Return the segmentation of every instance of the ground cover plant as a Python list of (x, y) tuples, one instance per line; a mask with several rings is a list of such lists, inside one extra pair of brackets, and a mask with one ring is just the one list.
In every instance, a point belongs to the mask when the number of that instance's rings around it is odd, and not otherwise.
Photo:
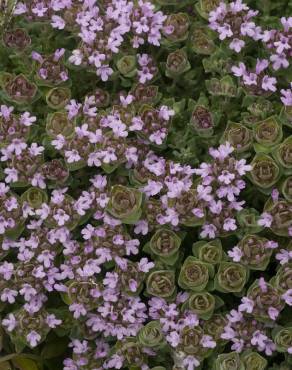
[(267, 0), (223, 2), (216, 0), (1, 0), (0, 8), (0, 370), (92, 370), (113, 369), (148, 370), (288, 370), (292, 368), (292, 4), (289, 0)]

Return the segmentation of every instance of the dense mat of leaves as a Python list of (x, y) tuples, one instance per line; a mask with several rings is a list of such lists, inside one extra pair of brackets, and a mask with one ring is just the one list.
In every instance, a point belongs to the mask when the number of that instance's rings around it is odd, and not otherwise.
[(287, 0), (267, 0), (223, 2), (216, 0), (1, 0), (0, 5), (0, 295), (0, 370), (100, 370), (104, 369), (157, 370), (288, 370), (292, 367), (292, 2)]

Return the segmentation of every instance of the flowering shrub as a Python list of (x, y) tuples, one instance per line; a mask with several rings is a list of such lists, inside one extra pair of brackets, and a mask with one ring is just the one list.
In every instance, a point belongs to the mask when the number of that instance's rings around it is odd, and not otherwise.
[(151, 370), (288, 370), (292, 367), (292, 5), (288, 0), (233, 1), (207, 0), (0, 0), (0, 330), (0, 370), (95, 370), (110, 369)]

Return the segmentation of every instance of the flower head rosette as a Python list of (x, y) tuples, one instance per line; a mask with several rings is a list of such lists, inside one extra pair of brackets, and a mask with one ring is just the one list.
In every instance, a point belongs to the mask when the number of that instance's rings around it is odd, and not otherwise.
[(247, 267), (252, 270), (259, 270), (264, 271), (267, 267), (269, 263), (274, 249), (278, 247), (277, 243), (264, 238), (257, 235), (246, 235), (239, 241), (238, 245), (233, 248), (228, 254), (233, 260), (235, 262), (239, 262)]
[(41, 311), (37, 313), (32, 315), (28, 315), (24, 310), (21, 309), (13, 313), (10, 313), (7, 317), (2, 320), (2, 324), (7, 331), (12, 341), (15, 345), (18, 351), (22, 351), (26, 345), (32, 348), (36, 347), (41, 341), (44, 341), (51, 328), (54, 328), (62, 323), (56, 318), (54, 314), (50, 315), (45, 311)]
[(242, 265), (238, 263), (228, 262), (222, 262), (219, 266), (217, 273), (216, 273), (214, 281), (215, 285), (215, 289), (223, 293), (235, 292), (241, 292), (243, 289), (248, 279), (248, 270)]
[(267, 360), (262, 356), (258, 353), (247, 350), (246, 352), (242, 354), (241, 359), (247, 369), (254, 370), (265, 370), (267, 365)]
[(168, 15), (166, 21), (165, 19), (164, 25), (163, 34), (167, 41), (162, 40), (166, 45), (170, 45), (173, 43), (184, 41), (188, 36), (189, 31), (190, 21), (188, 15), (184, 13), (179, 12), (181, 13), (170, 14)]
[(142, 328), (141, 329), (138, 334), (138, 340), (141, 345), (149, 348), (158, 349), (164, 347), (166, 343), (165, 340), (163, 332), (160, 324), (159, 321), (151, 321), (148, 323)]
[(229, 353), (219, 354), (215, 361), (214, 366), (214, 370), (244, 370), (245, 368), (244, 364), (243, 363), (240, 358), (239, 354), (236, 352), (231, 352)]
[(22, 141), (26, 141), (29, 139), (33, 123), (36, 121), (36, 117), (31, 116), (29, 112), (25, 112), (20, 115), (13, 114), (14, 107), (12, 106), (9, 107), (5, 105), (1, 105), (0, 122), (0, 131), (1, 147), (12, 143), (16, 141), (17, 142)]
[(6, 99), (9, 101), (21, 106), (25, 106), (30, 104), (36, 100), (39, 96), (38, 93), (37, 86), (29, 81), (26, 76), (21, 74), (16, 76), (12, 76), (5, 84), (3, 88), (4, 95), (4, 99)]
[(195, 313), (198, 317), (202, 319), (207, 320), (211, 318), (215, 310), (216, 309), (220, 307), (223, 303), (223, 302), (219, 297), (215, 296), (208, 292), (199, 292), (197, 293), (192, 293), (189, 298), (187, 302), (187, 306), (189, 310)]
[(176, 233), (169, 229), (161, 228), (156, 231), (149, 242), (145, 245), (144, 249), (147, 253), (147, 250), (157, 258), (157, 259), (166, 264), (173, 265), (175, 264), (179, 256), (179, 251), (181, 243), (181, 239)]
[(262, 153), (258, 153), (254, 158), (251, 164), (252, 165), (252, 169), (250, 173), (251, 180), (253, 181), (255, 185), (264, 190), (271, 189), (274, 184), (279, 180), (281, 174), (281, 170), (275, 161), (269, 156)]
[(193, 51), (196, 53), (203, 55), (211, 55), (215, 52), (216, 48), (214, 41), (214, 35), (212, 31), (207, 27), (201, 24), (202, 23), (196, 24), (194, 22), (193, 26), (193, 30), (192, 28), (189, 39), (190, 45)]
[(3, 42), (5, 46), (12, 49), (16, 51), (22, 51), (27, 48), (31, 45), (31, 39), (28, 34), (26, 30), (22, 28), (14, 28), (16, 29), (6, 30), (4, 33), (2, 39), (3, 37)]
[(273, 336), (274, 342), (278, 351), (281, 352), (285, 352), (289, 354), (291, 354), (292, 350), (292, 327), (278, 327), (273, 330)]
[(199, 136), (204, 137), (209, 137), (213, 135), (215, 127), (218, 125), (220, 118), (220, 114), (217, 112), (212, 112), (210, 108), (210, 104), (208, 99), (202, 94), (196, 103), (193, 99), (189, 99), (188, 108), (191, 112), (190, 126)]
[(56, 50), (54, 54), (49, 56), (43, 57), (36, 52), (32, 52), (32, 57), (35, 61), (37, 65), (37, 69), (35, 79), (38, 86), (52, 86), (54, 87), (64, 83), (69, 79), (68, 75), (68, 71), (65, 67), (63, 62), (63, 58), (65, 51), (64, 47)]
[(274, 201), (270, 198), (266, 203), (264, 207), (264, 211), (259, 220), (258, 223), (263, 226), (268, 227), (272, 230), (274, 234), (281, 236), (289, 236), (290, 231), (289, 231), (292, 226), (292, 207), (291, 203), (287, 201), (280, 198)]
[(200, 292), (204, 290), (209, 282), (209, 280), (213, 278), (214, 274), (214, 268), (211, 264), (201, 261), (194, 257), (188, 256), (184, 262), (181, 268), (178, 280), (178, 284), (184, 289), (188, 289), (196, 292)]
[(282, 299), (280, 291), (269, 283), (265, 282), (263, 278), (259, 279), (261, 280), (257, 280), (249, 287), (247, 294), (247, 299), (242, 298), (246, 303), (246, 305), (243, 304), (242, 309), (249, 311), (248, 304), (250, 308), (250, 313), (256, 318), (260, 321), (265, 321), (269, 320), (273, 321), (276, 320), (281, 311), (285, 305), (285, 301)]
[(225, 343), (226, 341), (227, 340), (223, 340), (221, 336), (224, 331), (224, 329), (228, 322), (227, 318), (222, 314), (215, 313), (208, 319), (203, 321), (204, 327), (204, 332), (208, 335), (214, 338), (218, 345), (221, 344), (221, 345)]
[(283, 293), (284, 293), (290, 289), (292, 289), (292, 263), (285, 263), (285, 257), (288, 262), (290, 258), (290, 254), (292, 257), (292, 254), (290, 250), (281, 250), (279, 254), (275, 256), (277, 257), (281, 257), (280, 262), (281, 260), (282, 265), (278, 270), (275, 276), (271, 279), (271, 283), (278, 289)]
[(292, 174), (292, 136), (288, 136), (283, 142), (279, 144), (279, 146), (275, 149), (274, 156), (277, 161), (281, 166), (283, 169), (285, 174), (289, 175)]
[(47, 92), (46, 97), (46, 102), (51, 109), (55, 110), (59, 110), (65, 107), (69, 103), (71, 96), (71, 91), (69, 88), (63, 87), (54, 87)]
[(146, 290), (149, 295), (157, 297), (166, 298), (172, 298), (176, 292), (175, 279), (175, 272), (171, 270), (158, 270), (156, 271), (152, 271), (148, 276), (146, 282)]
[(120, 220), (124, 223), (128, 223), (130, 224), (134, 223), (138, 220), (141, 215), (142, 193), (137, 190), (133, 188), (128, 188), (120, 185), (116, 185), (112, 187), (109, 202), (107, 206), (107, 210), (111, 215)]
[(222, 249), (222, 245), (220, 240), (219, 239), (215, 239), (211, 241), (210, 242), (200, 241), (193, 244), (192, 249), (194, 255), (200, 260), (207, 263), (215, 265), (221, 262), (222, 259), (224, 259), (224, 253)]
[(254, 144), (256, 151), (261, 151), (266, 152), (270, 151), (273, 147), (281, 142), (283, 136), (281, 124), (276, 116), (273, 116), (266, 119), (255, 124), (253, 128), (254, 137), (257, 143)]
[(167, 58), (166, 65), (166, 76), (172, 78), (177, 78), (181, 76), (189, 70), (190, 70), (191, 66), (188, 60), (186, 51), (182, 49), (179, 49), (169, 54)]
[(226, 128), (222, 137), (222, 140), (227, 141), (234, 147), (236, 152), (239, 153), (243, 153), (247, 152), (248, 153), (252, 146), (253, 142), (253, 136), (251, 130), (249, 130), (246, 126), (239, 123), (233, 122), (229, 122)]

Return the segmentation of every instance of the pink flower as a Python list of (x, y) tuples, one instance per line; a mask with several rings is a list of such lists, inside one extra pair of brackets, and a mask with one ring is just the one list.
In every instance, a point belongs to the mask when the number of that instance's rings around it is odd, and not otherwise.
[(240, 262), (241, 259), (243, 255), (243, 253), (240, 249), (239, 247), (235, 246), (232, 250), (228, 251), (228, 256), (231, 257), (234, 262)]
[(266, 212), (264, 212), (261, 216), (259, 220), (258, 221), (258, 225), (266, 227), (270, 227), (272, 225), (273, 219), (272, 215)]
[(275, 321), (279, 315), (279, 311), (275, 308), (273, 307), (269, 307), (268, 312), (270, 318)]
[(287, 305), (292, 306), (292, 289), (288, 289), (282, 296), (282, 298), (286, 303)]
[(229, 48), (232, 50), (237, 51), (235, 52), (239, 53), (245, 45), (245, 42), (242, 40), (236, 38), (235, 37), (229, 45)]
[(63, 209), (58, 209), (56, 213), (54, 214), (53, 218), (56, 220), (58, 225), (60, 226), (64, 226), (66, 222), (70, 220), (69, 214), (68, 216)]
[(100, 79), (104, 82), (107, 81), (112, 74), (113, 73), (113, 69), (108, 66), (110, 65), (102, 65), (101, 67), (97, 69), (96, 74), (102, 78)]
[(185, 357), (183, 361), (183, 365), (184, 365), (186, 370), (193, 370), (198, 367), (200, 366), (200, 362), (194, 357), (190, 355), (186, 357)]
[(65, 151), (65, 156), (67, 160), (68, 163), (72, 163), (80, 161), (82, 159), (77, 150), (75, 149), (74, 149), (70, 151)]
[(246, 297), (243, 297), (241, 300), (242, 303), (239, 306), (239, 311), (242, 312), (252, 313), (253, 311), (254, 306), (254, 302), (250, 299)]
[(236, 220), (232, 218), (229, 218), (225, 220), (224, 219), (223, 228), (226, 231), (233, 231), (237, 229)]
[(27, 341), (30, 345), (33, 348), (37, 346), (41, 339), (41, 336), (35, 331), (31, 331), (26, 337)]
[(18, 171), (16, 169), (12, 168), (6, 168), (5, 167), (4, 172), (7, 176), (5, 178), (5, 182), (10, 183), (17, 182), (18, 180)]
[(138, 264), (138, 267), (141, 272), (147, 273), (156, 265), (152, 262), (149, 262), (147, 258), (142, 258)]
[(266, 74), (262, 80), (262, 88), (266, 91), (270, 91), (275, 92), (277, 89), (275, 85), (277, 82), (276, 78), (274, 77), (270, 77), (267, 75)]
[(9, 313), (8, 317), (2, 320), (2, 325), (7, 328), (5, 329), (9, 332), (13, 331), (16, 327), (17, 326), (17, 322), (14, 315), (11, 313)]
[(214, 239), (216, 237), (216, 233), (217, 229), (215, 225), (211, 224), (205, 224), (204, 226), (203, 224), (202, 230), (200, 234), (201, 237), (204, 238), (208, 237), (206, 238)]
[(171, 346), (175, 348), (176, 347), (177, 347), (180, 342), (180, 337), (178, 333), (174, 331), (170, 332), (166, 337), (166, 339)]
[(214, 348), (216, 347), (216, 343), (211, 336), (207, 335), (204, 335), (202, 338), (202, 339), (200, 343), (204, 348)]
[(52, 16), (52, 21), (51, 23), (52, 27), (60, 30), (64, 29), (66, 24), (63, 18), (59, 16), (55, 15)]

